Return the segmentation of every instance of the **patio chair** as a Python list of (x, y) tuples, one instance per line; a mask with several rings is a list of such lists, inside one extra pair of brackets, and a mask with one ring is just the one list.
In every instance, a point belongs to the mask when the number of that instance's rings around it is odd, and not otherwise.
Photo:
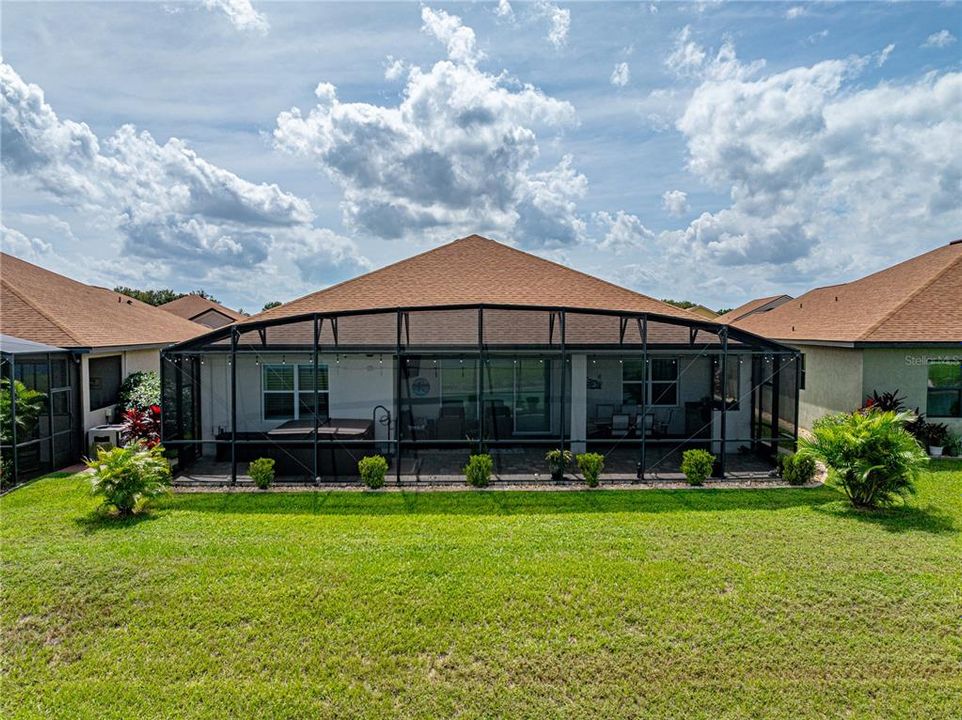
[(465, 412), (463, 406), (452, 404), (446, 404), (440, 409), (437, 424), (437, 437), (440, 439), (462, 439), (465, 435)]
[(659, 433), (667, 437), (669, 433), (674, 410), (670, 408), (662, 419), (659, 420), (657, 424)]
[(612, 416), (611, 424), (612, 435), (627, 435), (630, 430), (630, 416), (626, 414), (616, 414)]

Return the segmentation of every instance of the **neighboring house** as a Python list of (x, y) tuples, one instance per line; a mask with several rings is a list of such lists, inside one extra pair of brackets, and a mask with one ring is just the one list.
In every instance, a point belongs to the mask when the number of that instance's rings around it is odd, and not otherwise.
[(804, 379), (800, 396), (800, 424), (807, 428), (825, 413), (854, 410), (874, 391), (899, 391), (909, 408), (919, 408), (930, 420), (947, 423), (955, 432), (962, 432), (962, 239), (957, 241), (853, 282), (816, 289), (764, 312), (744, 313), (733, 321), (733, 326), (791, 345), (802, 351)]
[(276, 458), (278, 474), (305, 479), (355, 474), (357, 457), (378, 451), (391, 457), (395, 474), (423, 478), (458, 476), (470, 453), (483, 448), (494, 454), (497, 473), (529, 478), (545, 473), (545, 451), (560, 447), (604, 453), (608, 473), (628, 477), (678, 471), (681, 451), (692, 446), (713, 449), (728, 472), (769, 472), (772, 454), (794, 443), (797, 352), (779, 344), (704, 319), (685, 310), (479, 236), (470, 236), (307, 296), (165, 350), (165, 446), (179, 448), (182, 467), (201, 455), (196, 475), (232, 477), (237, 465), (262, 456)]
[(688, 311), (707, 319), (717, 321), (719, 314), (713, 310), (701, 304), (697, 304), (687, 309)]
[[(161, 347), (193, 337), (204, 331), (200, 326), (108, 289), (87, 285), (39, 267), (7, 254), (0, 254), (0, 332), (13, 338), (40, 343), (60, 351), (69, 351), (71, 367), (67, 375), (72, 375), (74, 367), (79, 373), (76, 382), (63, 385), (74, 389), (60, 401), (77, 409), (66, 421), (80, 437), (80, 446), (86, 453), (85, 431), (114, 419), (119, 388), (124, 378), (136, 371), (159, 371)], [(29, 359), (35, 366), (33, 372), (40, 382), (47, 383), (46, 351), (37, 350)], [(17, 358), (11, 352), (17, 376), (27, 370), (23, 360), (16, 371)]]
[(721, 315), (716, 317), (716, 322), (727, 324), (743, 319), (749, 316), (770, 311), (792, 299), (790, 295), (776, 295), (756, 299), (748, 302)]
[(221, 327), (243, 319), (246, 316), (209, 299), (196, 294), (189, 294), (170, 302), (158, 306), (160, 309), (212, 329)]

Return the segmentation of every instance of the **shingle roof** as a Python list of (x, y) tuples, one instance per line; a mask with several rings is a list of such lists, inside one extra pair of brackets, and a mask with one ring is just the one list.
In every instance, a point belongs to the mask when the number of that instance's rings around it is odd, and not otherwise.
[(962, 240), (954, 242), (853, 282), (815, 289), (768, 312), (748, 316), (734, 323), (736, 327), (774, 339), (792, 342), (805, 341), (866, 342), (962, 342)]
[(174, 315), (109, 290), (84, 284), (4, 253), (0, 253), (0, 331), (17, 337), (64, 348), (151, 345), (171, 343), (191, 338), (203, 332), (204, 328)]
[[(769, 310), (792, 299), (791, 296), (783, 294), (758, 298), (747, 302), (717, 317), (714, 321), (725, 324), (729, 324), (757, 312)], [(766, 309), (767, 305), (772, 305), (772, 307)]]
[(207, 312), (212, 311), (222, 314), (231, 321), (241, 320), (247, 316), (200, 295), (194, 294), (189, 294), (159, 306), (160, 309), (189, 320), (194, 320), (199, 316)]
[(569, 307), (657, 313), (691, 320), (704, 318), (633, 291), (477, 235), (471, 235), (253, 316), (250, 320), (275, 319), (304, 313), (470, 304)]

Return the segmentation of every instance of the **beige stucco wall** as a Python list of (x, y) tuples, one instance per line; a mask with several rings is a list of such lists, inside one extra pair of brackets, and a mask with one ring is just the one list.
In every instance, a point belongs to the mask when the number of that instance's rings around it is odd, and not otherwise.
[(800, 427), (810, 429), (814, 421), (826, 414), (851, 411), (861, 406), (863, 399), (863, 351), (854, 349), (804, 345), (797, 345), (805, 356), (806, 386), (800, 393), (799, 422)]
[[(880, 392), (898, 390), (900, 395), (905, 396), (905, 403), (908, 409), (918, 408), (928, 415), (927, 401), (928, 363), (930, 359), (949, 359), (959, 357), (959, 353), (946, 350), (919, 348), (902, 348), (898, 349), (867, 349), (863, 351), (863, 396), (869, 396), (874, 389)], [(962, 419), (946, 418), (931, 418), (948, 426), (956, 433), (962, 432)]]
[(81, 357), (81, 408), (84, 425), (85, 437), (84, 444), (86, 444), (86, 431), (93, 427), (104, 424), (108, 416), (112, 415), (115, 406), (110, 406), (106, 408), (91, 409), (89, 391), (89, 360), (93, 358), (113, 356), (121, 356), (121, 363), (122, 377), (126, 377), (134, 372), (149, 371), (159, 372), (160, 364), (160, 356), (159, 349), (150, 349), (138, 350), (94, 351)]

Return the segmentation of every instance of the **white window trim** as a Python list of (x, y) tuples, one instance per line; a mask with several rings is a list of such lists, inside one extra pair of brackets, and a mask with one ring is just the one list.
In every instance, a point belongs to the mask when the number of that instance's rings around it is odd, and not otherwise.
[[(300, 393), (299, 384), (300, 367), (307, 367), (313, 369), (313, 363), (296, 363), (288, 364), (266, 363), (261, 366), (261, 419), (266, 422), (293, 420), (300, 420), (300, 408), (299, 397)], [(267, 394), (280, 395), (293, 394), (293, 416), (266, 418), (266, 411), (265, 398)], [(264, 380), (265, 374), (270, 368), (291, 367), (293, 372), (293, 390), (266, 390)], [(327, 390), (318, 390), (317, 395), (328, 395), (328, 408), (330, 401), (330, 371), (327, 363), (318, 363), (318, 375), (322, 369), (327, 370), (328, 386)]]

